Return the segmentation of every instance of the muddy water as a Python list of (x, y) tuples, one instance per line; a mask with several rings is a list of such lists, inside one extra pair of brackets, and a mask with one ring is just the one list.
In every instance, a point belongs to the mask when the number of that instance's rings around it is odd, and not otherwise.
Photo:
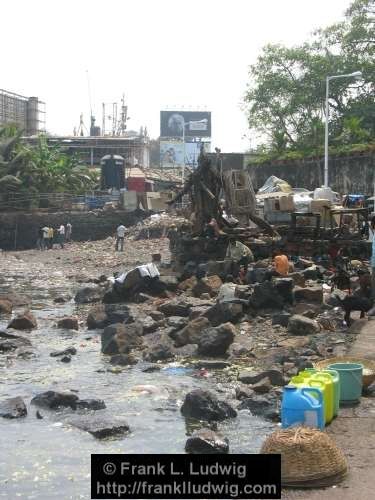
[[(38, 319), (38, 329), (30, 333), (20, 333), (30, 338), (34, 355), (27, 359), (0, 356), (0, 399), (17, 396), (22, 397), (28, 406), (28, 416), (23, 419), (9, 420), (0, 418), (0, 498), (50, 499), (55, 498), (73, 499), (90, 498), (90, 454), (95, 453), (183, 453), (188, 429), (179, 409), (185, 393), (197, 387), (224, 391), (214, 372), (210, 378), (197, 378), (193, 372), (172, 370), (167, 366), (159, 372), (143, 373), (144, 364), (140, 363), (134, 367), (124, 369), (117, 373), (106, 371), (112, 367), (100, 352), (100, 332), (87, 331), (82, 327), (79, 333), (60, 330), (55, 327), (56, 318), (78, 312), (73, 302), (60, 305), (53, 304), (53, 298), (61, 294), (73, 293), (72, 284), (66, 280), (60, 271), (49, 271), (41, 264), (29, 268), (27, 263), (13, 258), (0, 279), (1, 291), (11, 287), (15, 291), (29, 294), (32, 298), (32, 310)], [(36, 408), (29, 404), (31, 399), (36, 394), (47, 390), (74, 391), (82, 398), (104, 399), (109, 415), (126, 418), (133, 432), (127, 436), (119, 439), (99, 441), (87, 433), (70, 426), (66, 421), (73, 411), (54, 412), (40, 409), (43, 419), (36, 419)], [(219, 424), (218, 428), (229, 440), (232, 453), (256, 452), (272, 426), (244, 411), (235, 420)], [(68, 347), (75, 346), (78, 352), (69, 365), (49, 356), (51, 351)], [(161, 391), (154, 394), (136, 394), (130, 389), (139, 384), (153, 384)], [(0, 320), (0, 329), (5, 328), (8, 321)]]

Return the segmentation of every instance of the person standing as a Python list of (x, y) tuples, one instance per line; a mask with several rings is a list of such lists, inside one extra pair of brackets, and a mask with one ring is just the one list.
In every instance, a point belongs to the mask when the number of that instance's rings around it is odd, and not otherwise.
[(124, 240), (126, 229), (127, 228), (123, 225), (121, 224), (117, 227), (116, 234), (116, 248), (115, 246), (116, 251), (119, 251), (119, 247), (120, 247), (120, 251), (123, 251), (124, 245)]
[(57, 242), (62, 250), (64, 248), (65, 232), (65, 227), (62, 223), (59, 228), (57, 230)]
[(53, 245), (54, 231), (52, 227), (48, 227), (48, 239), (47, 237), (48, 245), (48, 249), (53, 249)]
[(43, 250), (43, 228), (40, 226), (38, 230), (37, 245), (37, 249), (39, 250)]
[(65, 240), (66, 242), (70, 242), (71, 240), (72, 229), (72, 225), (69, 221), (66, 225), (66, 229)]

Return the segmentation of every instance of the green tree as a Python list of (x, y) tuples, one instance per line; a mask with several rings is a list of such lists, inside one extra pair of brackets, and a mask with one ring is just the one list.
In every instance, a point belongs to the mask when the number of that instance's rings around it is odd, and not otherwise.
[[(285, 47), (281, 45), (267, 45), (262, 51), (255, 64), (250, 67), (250, 80), (245, 97), (245, 104), (250, 128), (264, 138), (269, 151), (276, 155), (288, 151), (299, 151), (309, 154), (321, 154), (324, 134), (325, 104), (325, 83), (327, 75), (350, 73), (361, 69), (364, 79), (359, 83), (344, 79), (332, 80), (330, 84), (330, 134), (336, 145), (347, 144), (347, 140), (369, 142), (375, 138), (375, 108), (374, 104), (375, 92), (375, 61), (374, 57), (375, 37), (375, 0), (356, 0), (347, 11), (343, 21), (327, 28), (315, 32), (311, 41), (295, 47)], [(348, 127), (357, 127), (357, 133), (347, 135)], [(359, 124), (362, 132), (358, 133)]]

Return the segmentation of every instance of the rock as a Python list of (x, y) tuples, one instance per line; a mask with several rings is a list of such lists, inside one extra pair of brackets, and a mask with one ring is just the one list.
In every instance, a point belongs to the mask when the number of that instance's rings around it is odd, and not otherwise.
[(229, 443), (228, 439), (220, 436), (220, 435), (209, 429), (200, 429), (187, 439), (185, 446), (185, 452), (192, 454), (225, 454), (229, 453)]
[(210, 323), (208, 319), (204, 317), (199, 317), (194, 320), (189, 322), (184, 328), (176, 332), (173, 332), (169, 335), (174, 339), (176, 347), (180, 347), (189, 344), (196, 344), (198, 343), (203, 331), (209, 327)]
[(178, 288), (179, 290), (184, 291), (191, 290), (195, 287), (198, 282), (197, 278), (194, 276), (193, 276), (179, 283)]
[(188, 322), (188, 319), (184, 317), (176, 316), (170, 316), (166, 321), (167, 325), (172, 328), (172, 331), (176, 331), (180, 330), (186, 326)]
[(163, 326), (163, 320), (159, 322), (154, 320), (151, 316), (147, 316), (141, 319), (143, 329), (143, 333), (146, 334), (151, 333), (155, 331), (160, 327)]
[(206, 263), (206, 268), (207, 276), (217, 275), (223, 278), (225, 278), (229, 273), (229, 268), (231, 264), (232, 263), (225, 260), (223, 261), (215, 261), (211, 260)]
[(3, 314), (11, 314), (12, 312), (13, 306), (12, 302), (6, 299), (0, 299), (0, 315)]
[(151, 295), (141, 292), (137, 293), (136, 293), (133, 298), (133, 302), (137, 303), (138, 304), (149, 302), (151, 302), (155, 299)]
[(119, 418), (115, 419), (109, 416), (93, 415), (84, 416), (80, 416), (70, 420), (69, 422), (72, 426), (90, 433), (97, 439), (103, 439), (111, 437), (119, 437), (129, 433), (130, 429), (128, 423), (123, 419)]
[(71, 299), (71, 297), (69, 296), (59, 296), (55, 298), (54, 298), (53, 302), (58, 304), (62, 304), (70, 301)]
[(221, 421), (229, 418), (233, 418), (237, 416), (237, 412), (227, 403), (218, 399), (214, 394), (200, 389), (196, 389), (186, 395), (181, 410), (182, 414), (186, 417), (209, 421)]
[(205, 314), (211, 307), (212, 306), (194, 306), (196, 307), (192, 307), (189, 316), (189, 320), (193, 320)]
[(108, 317), (105, 311), (105, 306), (101, 304), (95, 306), (90, 310), (86, 320), (87, 326), (89, 330), (94, 329), (101, 329), (105, 328), (108, 324)]
[(310, 342), (310, 338), (307, 336), (298, 336), (297, 338), (293, 337), (291, 337), (278, 341), (278, 346), (294, 349), (303, 347), (307, 346)]
[(130, 354), (117, 354), (113, 356), (112, 356), (110, 360), (111, 365), (115, 365), (124, 366), (133, 365), (137, 363), (137, 360)]
[(313, 265), (303, 270), (302, 272), (306, 280), (311, 280), (315, 281), (321, 277), (319, 270), (316, 265)]
[(72, 317), (65, 317), (59, 320), (57, 324), (58, 328), (66, 329), (77, 330), (79, 329), (78, 318), (76, 317), (70, 316)]
[(28, 346), (32, 346), (30, 340), (24, 337), (12, 334), (6, 332), (0, 331), (0, 353), (10, 352), (11, 351)]
[(229, 302), (218, 302), (204, 313), (204, 315), (210, 322), (213, 326), (217, 326), (223, 323), (229, 322), (236, 323), (240, 319), (243, 314), (243, 306), (241, 303)]
[(234, 325), (228, 322), (221, 325), (217, 327), (208, 328), (203, 331), (198, 341), (198, 353), (202, 355), (213, 356), (221, 356), (226, 353), (228, 348), (233, 342), (236, 331)]
[(323, 302), (323, 288), (320, 286), (316, 286), (312, 287), (308, 287), (302, 288), (297, 286), (294, 291), (295, 299), (297, 301), (320, 304), (324, 303)]
[(223, 283), (219, 276), (213, 275), (214, 276), (205, 277), (197, 281), (197, 283), (192, 290), (194, 296), (199, 297), (204, 293), (208, 293), (211, 298), (217, 295), (220, 288)]
[(176, 316), (189, 317), (190, 307), (186, 302), (177, 300), (176, 298), (172, 300), (164, 303), (160, 305), (157, 309), (161, 312), (167, 316)]
[(171, 350), (175, 356), (177, 356), (185, 358), (196, 357), (197, 353), (198, 345), (196, 344), (187, 344), (181, 347), (175, 347)]
[(301, 314), (305, 317), (312, 319), (314, 319), (317, 315), (315, 311), (311, 309), (308, 309), (306, 310)]
[(166, 339), (161, 339), (159, 342), (149, 348), (149, 349), (144, 355), (144, 359), (149, 362), (165, 361), (169, 359), (173, 358), (172, 346)]
[(248, 409), (254, 416), (261, 416), (270, 420), (274, 420), (277, 413), (277, 410), (275, 402), (263, 396), (255, 396), (250, 398), (242, 400), (238, 408), (240, 410)]
[(162, 312), (158, 311), (151, 311), (150, 310), (149, 315), (153, 320), (157, 322), (162, 321), (165, 319), (165, 315)]
[(147, 373), (151, 373), (162, 370), (161, 369), (161, 366), (157, 365), (152, 365), (147, 367), (143, 369), (142, 368), (142, 372)]
[(11, 302), (14, 308), (15, 307), (20, 307), (29, 305), (31, 303), (31, 299), (29, 296), (16, 293), (17, 292), (13, 292), (9, 292), (0, 294), (0, 300), (6, 300)]
[(117, 323), (106, 327), (103, 331), (101, 337), (101, 349), (103, 354), (118, 354), (129, 353), (132, 348), (141, 346), (143, 342), (142, 339), (143, 329), (141, 324), (137, 322), (138, 323), (131, 323), (126, 325), (121, 323)]
[(97, 411), (95, 410), (101, 410), (106, 408), (106, 406), (103, 400), (88, 399), (85, 399), (77, 401), (76, 408), (79, 409), (84, 409)]
[(239, 400), (245, 399), (253, 397), (255, 393), (254, 390), (249, 387), (245, 385), (241, 385), (235, 388), (236, 395), (236, 398)]
[(295, 285), (302, 287), (304, 287), (306, 282), (306, 279), (303, 273), (299, 272), (292, 272), (294, 273), (289, 273), (289, 275), (288, 276), (293, 279)]
[(13, 397), (0, 401), (0, 417), (11, 419), (19, 418), (27, 416), (27, 409), (25, 404), (21, 397)]
[(54, 351), (50, 353), (51, 358), (52, 357), (56, 357), (68, 355), (74, 355), (77, 353), (77, 349), (74, 347), (69, 347), (65, 349), (60, 351)]
[(79, 399), (77, 395), (69, 393), (61, 393), (53, 391), (47, 391), (37, 395), (31, 400), (31, 403), (38, 406), (52, 409), (56, 409), (62, 407), (69, 407), (74, 410), (76, 409), (77, 403)]
[(71, 362), (71, 356), (67, 355), (63, 356), (60, 360), (60, 362), (68, 363)]
[(283, 297), (280, 295), (273, 282), (269, 281), (266, 281), (262, 283), (255, 284), (253, 294), (250, 300), (250, 305), (256, 309), (267, 308), (282, 309), (284, 302)]
[(290, 334), (295, 335), (301, 335), (303, 336), (308, 335), (312, 335), (318, 333), (320, 329), (318, 322), (314, 320), (301, 315), (293, 315), (289, 321), (288, 330)]
[(272, 385), (282, 386), (285, 385), (285, 381), (283, 375), (281, 371), (274, 369), (271, 369), (263, 371), (254, 371), (246, 370), (239, 373), (238, 380), (241, 382), (247, 384), (255, 384), (267, 377)]
[(19, 315), (13, 319), (11, 321), (6, 328), (10, 328), (18, 330), (30, 330), (36, 328), (37, 328), (37, 323), (36, 319), (33, 314), (29, 311), (25, 311), (24, 313)]
[(272, 387), (270, 380), (267, 376), (251, 386), (251, 389), (255, 392), (261, 394), (263, 394), (269, 392)]
[(37, 410), (36, 413), (36, 418), (38, 419), (42, 419), (44, 418), (42, 414)]
[(103, 289), (98, 286), (92, 286), (88, 287), (84, 287), (79, 289), (76, 294), (74, 298), (75, 303), (84, 304), (98, 302), (102, 299), (103, 295)]
[(210, 298), (211, 298), (209, 293), (202, 293), (200, 296), (201, 299), (206, 300), (210, 300)]
[(160, 276), (159, 281), (167, 290), (174, 292), (178, 289), (179, 282), (176, 276), (168, 275), (170, 276)]
[(134, 320), (131, 314), (130, 310), (128, 306), (124, 304), (105, 304), (105, 312), (107, 316), (107, 324), (109, 325), (117, 323), (130, 323)]
[(288, 277), (289, 278), (278, 278), (274, 280), (274, 286), (277, 292), (281, 297), (282, 298), (284, 303), (286, 304), (290, 304), (292, 305), (294, 301), (293, 292), (294, 285), (294, 281), (293, 279)]
[(284, 327), (287, 327), (289, 322), (290, 317), (292, 316), (290, 313), (283, 311), (282, 312), (274, 314), (272, 317), (272, 325), (280, 325)]

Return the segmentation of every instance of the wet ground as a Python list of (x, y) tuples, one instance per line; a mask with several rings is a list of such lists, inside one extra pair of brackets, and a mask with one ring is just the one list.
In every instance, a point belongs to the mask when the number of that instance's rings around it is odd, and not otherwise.
[[(73, 301), (58, 306), (52, 300), (59, 295), (73, 295), (82, 279), (107, 274), (149, 261), (151, 254), (160, 252), (166, 265), (169, 258), (167, 240), (154, 240), (129, 243), (123, 254), (113, 253), (113, 239), (101, 242), (73, 245), (63, 250), (52, 250), (44, 252), (30, 251), (0, 254), (0, 289), (28, 294), (32, 299), (30, 309), (38, 319), (38, 328), (30, 332), (14, 332), (28, 337), (32, 343), (31, 353), (23, 358), (0, 355), (0, 399), (21, 396), (27, 404), (28, 414), (27, 418), (14, 420), (0, 419), (0, 498), (50, 499), (55, 498), (73, 499), (90, 498), (90, 453), (183, 453), (187, 435), (191, 432), (179, 410), (184, 395), (195, 386), (223, 392), (227, 390), (212, 371), (210, 378), (195, 377), (195, 371), (186, 371), (167, 364), (160, 372), (148, 373), (141, 372), (145, 365), (140, 363), (133, 367), (113, 370), (106, 357), (100, 354), (100, 333), (93, 331), (87, 331), (84, 324), (87, 308), (75, 305)], [(87, 433), (71, 426), (66, 422), (72, 411), (55, 412), (41, 409), (42, 419), (36, 419), (36, 408), (29, 404), (33, 396), (46, 390), (75, 391), (80, 398), (104, 399), (107, 407), (106, 412), (113, 416), (126, 418), (132, 431), (128, 436), (119, 439), (99, 441)], [(243, 410), (235, 420), (218, 425), (219, 430), (229, 438), (231, 453), (249, 453), (258, 451), (265, 437), (275, 427)], [(70, 314), (77, 314), (82, 320), (79, 332), (60, 330), (55, 326), (57, 319)], [(76, 346), (78, 352), (68, 365), (50, 356), (50, 351)], [(156, 394), (135, 394), (131, 388), (140, 384), (151, 384), (159, 388)], [(10, 319), (1, 317), (0, 329), (4, 329)]]

